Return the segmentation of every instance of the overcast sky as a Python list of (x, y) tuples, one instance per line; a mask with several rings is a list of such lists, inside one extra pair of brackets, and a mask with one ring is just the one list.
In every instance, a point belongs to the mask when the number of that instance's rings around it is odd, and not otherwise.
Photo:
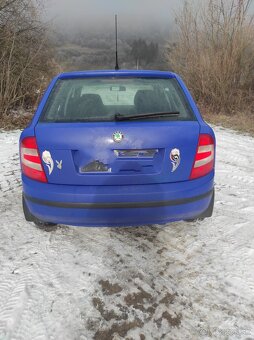
[(97, 25), (101, 27), (103, 25), (112, 24), (114, 18), (114, 14), (118, 14), (119, 18), (120, 27), (128, 28), (132, 28), (144, 26), (146, 27), (161, 26), (169, 26), (173, 19), (175, 11), (184, 3), (184, 0), (47, 0), (46, 7), (46, 19), (52, 19), (53, 23), (65, 22), (65, 27), (69, 25), (82, 25), (96, 28)]
[[(114, 14), (118, 14), (119, 22), (119, 31), (123, 30), (130, 33), (147, 32), (148, 29), (159, 28), (166, 33), (172, 30), (175, 15), (183, 5), (186, 0), (43, 0), (46, 2), (45, 9), (45, 14), (46, 20), (51, 22), (59, 30), (59, 23), (62, 30), (71, 30), (71, 28), (80, 29), (88, 28), (90, 32), (94, 31), (103, 32), (108, 32), (113, 31), (114, 23)], [(188, 0), (193, 5), (200, 3), (203, 4), (203, 0)], [(252, 14), (254, 11), (254, 0), (252, 0), (250, 11)]]

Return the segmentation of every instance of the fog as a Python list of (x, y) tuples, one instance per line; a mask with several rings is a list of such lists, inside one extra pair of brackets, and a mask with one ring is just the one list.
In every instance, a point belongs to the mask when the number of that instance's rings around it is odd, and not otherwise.
[[(176, 16), (182, 8), (186, 0), (44, 0), (45, 5), (43, 18), (55, 31), (64, 35), (81, 33), (85, 36), (98, 35), (102, 37), (106, 35), (112, 35), (114, 32), (114, 15), (118, 14), (119, 37), (126, 38), (132, 38), (137, 36), (159, 41), (168, 40), (170, 36), (174, 36), (176, 26), (174, 25)], [(206, 2), (203, 0), (189, 0), (189, 4), (200, 8)], [(249, 14), (254, 14), (254, 0), (251, 1)], [(224, 3), (230, 4), (233, 0)]]
[[(130, 29), (154, 27), (169, 27), (174, 21), (175, 15), (179, 9), (183, 6), (185, 0), (45, 0), (45, 9), (44, 14), (45, 20), (50, 22), (54, 25), (58, 25), (63, 26), (67, 29), (71, 27), (81, 26), (85, 28), (89, 27), (95, 29), (110, 25), (114, 22), (114, 14), (118, 14), (121, 27)], [(200, 3), (203, 4), (203, 1), (197, 0), (192, 0), (188, 2), (192, 5)], [(250, 12), (254, 13), (254, 1), (251, 1)]]
[(47, 0), (45, 8), (45, 18), (58, 28), (61, 27), (65, 30), (76, 28), (88, 28), (95, 31), (103, 29), (108, 29), (114, 25), (114, 14), (118, 14), (119, 20), (119, 29), (127, 30), (131, 32), (135, 30), (142, 31), (155, 28), (157, 29), (168, 30), (174, 20), (175, 13), (183, 4), (185, 0), (106, 0)]

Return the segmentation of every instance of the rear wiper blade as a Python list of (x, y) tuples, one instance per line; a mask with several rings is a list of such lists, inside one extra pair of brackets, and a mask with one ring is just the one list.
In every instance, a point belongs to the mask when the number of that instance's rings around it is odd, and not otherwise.
[(177, 116), (181, 113), (179, 112), (155, 112), (151, 113), (148, 113), (136, 115), (123, 115), (119, 113), (116, 113), (115, 116), (114, 115), (116, 121), (134, 120), (145, 119), (151, 117), (151, 118), (156, 117), (161, 117), (167, 115), (173, 116)]

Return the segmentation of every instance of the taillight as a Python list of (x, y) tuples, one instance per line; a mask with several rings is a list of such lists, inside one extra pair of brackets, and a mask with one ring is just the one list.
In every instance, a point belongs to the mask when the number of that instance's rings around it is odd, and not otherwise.
[(35, 180), (42, 182), (47, 182), (47, 180), (42, 164), (37, 145), (35, 137), (27, 137), (22, 140), (21, 145), (20, 151), (21, 159), (21, 165), (23, 174), (32, 179)]
[(190, 177), (190, 179), (195, 179), (206, 175), (213, 170), (214, 166), (215, 152), (215, 144), (212, 136), (208, 134), (201, 134), (199, 137), (198, 147), (196, 152), (195, 159)]

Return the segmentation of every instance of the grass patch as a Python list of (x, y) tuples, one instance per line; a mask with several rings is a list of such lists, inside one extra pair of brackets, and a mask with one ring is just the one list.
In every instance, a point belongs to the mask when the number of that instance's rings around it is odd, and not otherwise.
[(205, 111), (201, 113), (204, 119), (207, 123), (208, 123), (227, 128), (243, 133), (246, 133), (254, 137), (254, 114), (252, 113), (246, 114), (248, 113), (235, 113), (232, 115), (228, 115), (220, 113), (221, 114), (212, 114)]
[(6, 130), (25, 129), (30, 123), (32, 119), (33, 115), (33, 113), (28, 113), (23, 113), (19, 114), (17, 113), (6, 115), (0, 120), (0, 129)]

